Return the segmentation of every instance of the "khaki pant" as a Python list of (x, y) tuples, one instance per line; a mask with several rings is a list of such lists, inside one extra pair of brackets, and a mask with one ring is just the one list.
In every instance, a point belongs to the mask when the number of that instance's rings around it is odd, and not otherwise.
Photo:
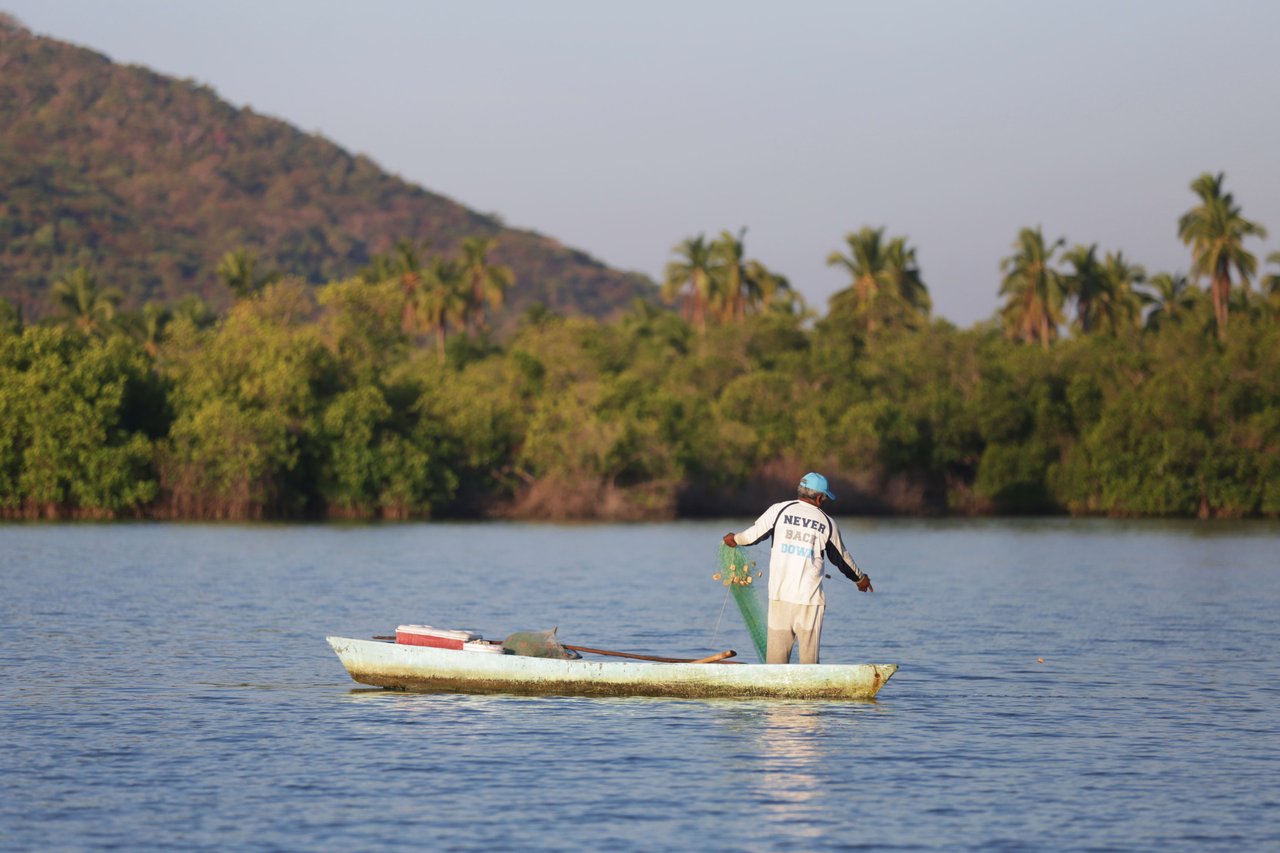
[(799, 664), (818, 664), (820, 638), (825, 605), (805, 605), (775, 600), (769, 601), (766, 663), (789, 664), (793, 645), (799, 644)]

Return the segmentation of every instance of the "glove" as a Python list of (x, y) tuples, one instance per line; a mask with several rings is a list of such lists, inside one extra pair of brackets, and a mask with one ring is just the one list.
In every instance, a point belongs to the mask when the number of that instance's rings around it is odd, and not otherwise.
[(870, 581), (869, 575), (864, 573), (856, 583), (857, 588), (862, 592), (873, 592), (873, 588)]
[(736, 547), (737, 545), (736, 540), (734, 535), (731, 531), (723, 537), (723, 541), (726, 546), (731, 547)]

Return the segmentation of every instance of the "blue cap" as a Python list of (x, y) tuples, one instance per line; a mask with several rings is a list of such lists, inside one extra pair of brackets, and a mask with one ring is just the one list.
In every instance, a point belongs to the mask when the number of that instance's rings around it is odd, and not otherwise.
[(799, 484), (800, 486), (825, 495), (828, 499), (832, 500), (836, 499), (835, 495), (829, 490), (829, 484), (826, 477), (816, 472), (810, 472), (803, 477)]

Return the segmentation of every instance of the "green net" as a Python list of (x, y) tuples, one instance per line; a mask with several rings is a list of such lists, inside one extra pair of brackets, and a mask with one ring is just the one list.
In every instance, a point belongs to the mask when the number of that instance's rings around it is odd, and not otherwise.
[(755, 590), (755, 581), (764, 574), (740, 547), (729, 547), (722, 542), (719, 553), (720, 571), (712, 577), (728, 587), (742, 615), (761, 664), (766, 660), (767, 614), (760, 597)]
[(556, 659), (578, 659), (582, 656), (575, 651), (564, 648), (556, 636), (558, 628), (554, 628), (547, 631), (535, 632), (517, 632), (508, 636), (502, 643), (504, 649), (513, 654), (527, 656)]

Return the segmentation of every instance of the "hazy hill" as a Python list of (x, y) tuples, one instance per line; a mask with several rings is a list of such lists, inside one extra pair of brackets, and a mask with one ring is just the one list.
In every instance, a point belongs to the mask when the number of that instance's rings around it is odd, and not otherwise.
[(141, 67), (117, 65), (97, 52), (32, 34), (0, 13), (0, 294), (19, 304), (29, 320), (48, 312), (48, 284), (78, 264), (93, 267), (102, 283), (120, 287), (130, 308), (148, 299), (170, 300), (192, 291), (219, 305), (228, 300), (213, 270), (223, 253), (242, 244), (258, 251), (265, 265), (318, 283), (352, 274), (403, 237), (428, 243), (431, 251), (451, 251), (464, 236), (485, 235), (499, 238), (494, 260), (511, 266), (518, 277), (505, 316), (511, 317), (537, 301), (563, 311), (603, 316), (629, 304), (636, 295), (653, 296), (653, 284), (643, 275), (618, 272), (539, 233), (505, 228), (496, 220), (386, 173), (373, 162), (281, 121), (231, 106), (206, 86), (161, 75)]

